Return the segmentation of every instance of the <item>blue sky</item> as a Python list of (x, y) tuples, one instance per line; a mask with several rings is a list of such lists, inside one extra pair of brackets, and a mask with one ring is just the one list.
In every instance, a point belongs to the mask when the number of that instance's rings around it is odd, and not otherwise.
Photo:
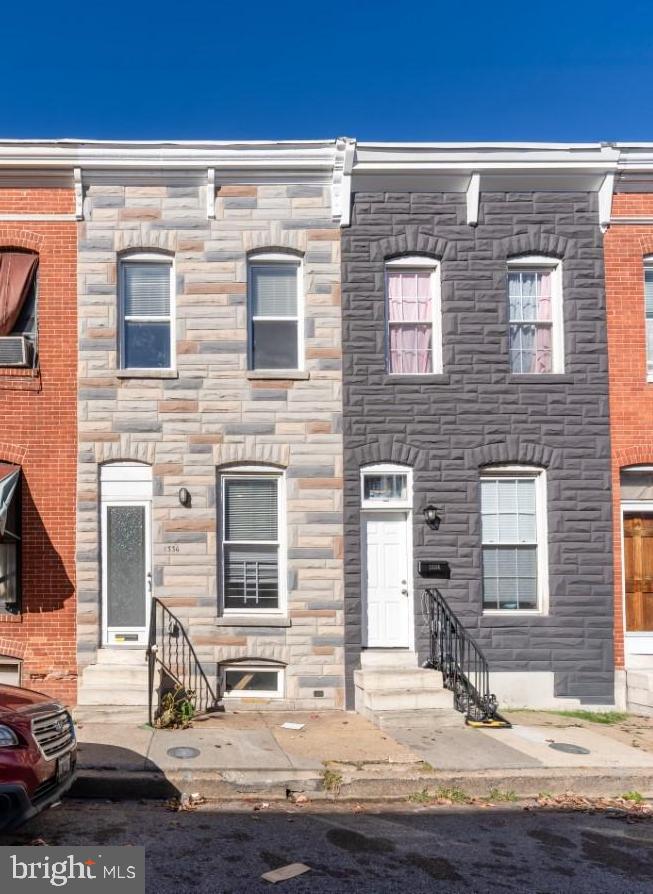
[(319, 138), (347, 135), (372, 140), (653, 140), (653, 3), (633, 0), (623, 6), (602, 0), (446, 2), (363, 0), (346, 3), (286, 2), (172, 2), (142, 3), (106, 0), (36, 2), (4, 5), (2, 16), (0, 137), (68, 137), (142, 139), (216, 139)]

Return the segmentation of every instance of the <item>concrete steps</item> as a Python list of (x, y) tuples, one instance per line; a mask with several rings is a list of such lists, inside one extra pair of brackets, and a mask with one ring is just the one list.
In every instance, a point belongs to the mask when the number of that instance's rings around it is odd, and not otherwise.
[(442, 677), (439, 672), (419, 667), (416, 653), (405, 650), (365, 650), (361, 657), (361, 669), (354, 672), (356, 710), (384, 729), (411, 727), (455, 726), (464, 723), (462, 715), (453, 708), (453, 695), (443, 688)]
[(98, 650), (96, 663), (88, 666), (82, 672), (78, 694), (78, 706), (75, 712), (75, 718), (81, 722), (116, 722), (116, 717), (139, 721), (147, 719), (148, 691), (148, 669), (145, 649), (114, 649), (106, 648)]
[(627, 692), (627, 709), (635, 714), (639, 714), (653, 716), (653, 666), (649, 667), (639, 667), (626, 670)]

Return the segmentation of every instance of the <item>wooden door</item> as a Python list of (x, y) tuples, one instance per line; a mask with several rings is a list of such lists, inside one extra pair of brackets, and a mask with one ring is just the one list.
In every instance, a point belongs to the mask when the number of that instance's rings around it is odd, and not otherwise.
[(653, 516), (644, 516), (627, 513), (624, 519), (624, 544), (626, 611), (626, 629), (631, 632), (644, 631), (653, 631)]

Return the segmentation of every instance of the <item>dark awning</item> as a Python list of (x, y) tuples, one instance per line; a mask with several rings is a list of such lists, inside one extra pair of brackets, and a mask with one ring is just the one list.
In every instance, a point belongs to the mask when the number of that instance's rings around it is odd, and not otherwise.
[(4, 535), (7, 517), (10, 505), (16, 491), (20, 476), (21, 466), (7, 463), (0, 463), (0, 536)]
[(2, 251), (0, 255), (0, 336), (10, 335), (17, 320), (30, 288), (38, 262), (38, 255), (31, 253)]

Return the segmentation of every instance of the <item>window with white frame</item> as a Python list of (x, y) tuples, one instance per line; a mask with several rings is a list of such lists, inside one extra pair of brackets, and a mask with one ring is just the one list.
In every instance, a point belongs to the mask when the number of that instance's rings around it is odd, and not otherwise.
[(302, 368), (302, 330), (300, 282), (301, 263), (299, 258), (282, 254), (258, 254), (250, 257), (248, 267), (249, 301), (249, 356), (250, 368), (254, 370), (296, 370)]
[(223, 605), (225, 613), (260, 612), (277, 612), (283, 607), (284, 597), (285, 557), (282, 544), (284, 530), (283, 511), (282, 475), (259, 470), (232, 470), (222, 476), (221, 525), (222, 578)]
[(162, 255), (134, 254), (120, 260), (120, 366), (125, 369), (169, 369), (174, 367), (174, 334), (173, 330), (174, 276), (172, 259)]
[(524, 467), (504, 467), (486, 470), (481, 477), (482, 547), (483, 577), (483, 611), (514, 611), (545, 612), (548, 583), (547, 564), (546, 503), (545, 471)]
[(387, 368), (390, 374), (429, 374), (442, 372), (442, 349), (439, 265), (432, 259), (417, 256), (395, 259), (386, 263)]
[(254, 661), (245, 663), (238, 663), (223, 666), (222, 671), (224, 696), (232, 698), (278, 698), (284, 696), (284, 668), (267, 664), (258, 664)]
[(646, 333), (647, 369), (647, 377), (653, 380), (653, 257), (646, 257), (644, 264), (645, 309)]
[(411, 471), (408, 467), (385, 463), (367, 466), (361, 470), (361, 490), (362, 508), (366, 509), (409, 508), (412, 499), (411, 490)]
[(513, 373), (522, 374), (564, 373), (564, 351), (561, 265), (559, 261), (547, 257), (531, 256), (510, 260), (508, 267), (509, 339), (510, 368)]

